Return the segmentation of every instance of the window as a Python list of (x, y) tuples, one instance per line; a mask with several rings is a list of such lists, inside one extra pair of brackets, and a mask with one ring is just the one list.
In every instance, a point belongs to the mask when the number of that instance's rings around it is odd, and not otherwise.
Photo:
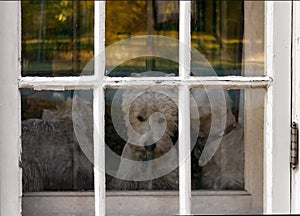
[[(122, 4), (136, 4), (127, 7), (142, 10), (135, 13), (148, 13), (146, 17), (133, 17), (134, 22), (147, 22), (149, 28), (131, 29), (127, 26), (109, 27), (109, 21), (127, 15), (120, 13), (114, 17), (112, 11), (120, 10), (116, 2), (41, 2), (30, 5), (39, 18), (34, 20), (40, 24), (32, 38), (22, 29), (22, 75), (16, 87), (18, 50), (10, 49), (10, 45), (3, 43), (3, 47), (15, 57), (15, 63), (3, 62), (8, 67), (3, 70), (15, 72), (7, 77), (13, 81), (6, 87), (12, 97), (5, 96), (5, 101), (17, 101), (21, 95), (21, 103), (11, 102), (13, 114), (22, 108), (22, 133), (19, 115), (10, 120), (5, 116), (0, 116), (9, 123), (4, 131), (12, 128), (15, 133), (3, 136), (5, 141), (13, 143), (12, 149), (1, 146), (1, 162), (12, 162), (8, 173), (1, 164), (1, 197), (5, 190), (9, 191), (8, 200), (15, 204), (21, 203), (14, 197), (19, 194), (18, 183), (18, 175), (23, 177), (24, 189), (37, 192), (24, 192), (22, 199), (23, 214), (82, 214), (89, 215), (141, 213), (183, 214), (196, 213), (243, 213), (285, 211), (289, 203), (275, 204), (283, 197), (289, 197), (289, 177), (284, 178), (280, 184), (276, 181), (280, 173), (289, 173), (287, 148), (277, 143), (287, 139), (289, 119), (289, 100), (283, 96), (291, 75), (284, 76), (273, 72), (281, 69), (289, 71), (290, 48), (289, 41), (276, 45), (285, 35), (274, 37), (278, 26), (287, 28), (280, 33), (290, 36), (289, 17), (279, 20), (277, 13), (281, 12), (291, 13), (290, 4), (277, 3), (249, 2), (194, 1), (166, 2), (152, 1), (122, 2)], [(169, 152), (178, 164), (178, 172), (172, 168), (178, 178), (178, 191), (168, 191), (166, 187), (160, 187), (158, 191), (151, 191), (156, 185), (155, 180), (147, 182), (146, 187), (151, 190), (125, 191), (105, 190), (105, 181), (109, 183), (108, 155), (103, 141), (109, 141), (112, 146), (118, 138), (110, 130), (114, 116), (106, 112), (113, 103), (119, 108), (126, 105), (125, 94), (142, 88), (142, 94), (135, 92), (128, 113), (134, 111), (134, 103), (140, 104), (149, 93), (156, 98), (172, 99), (170, 107), (175, 109), (163, 116), (158, 111), (145, 116), (136, 111), (136, 119), (128, 120), (132, 125), (150, 121), (150, 133), (159, 134), (167, 128), (170, 118), (177, 119), (178, 129), (172, 131), (172, 145), (178, 132), (178, 145), (172, 148)], [(238, 186), (223, 188), (221, 182), (205, 184), (210, 167), (199, 164), (209, 162), (221, 169), (218, 163), (224, 165), (226, 158), (217, 156), (226, 154), (227, 148), (223, 144), (226, 135), (237, 130), (244, 136), (238, 146), (243, 149), (231, 148), (241, 153), (234, 157), (242, 168), (231, 174), (242, 173)], [(138, 144), (134, 136), (132, 142), (109, 147), (123, 153), (134, 153), (134, 157), (142, 157), (138, 164), (150, 163), (160, 140), (145, 146), (143, 152), (130, 151), (130, 144)], [(56, 162), (52, 156), (60, 151), (64, 162), (58, 161), (52, 174), (46, 173), (49, 177), (59, 177), (58, 182), (40, 179), (41, 161), (48, 168)], [(17, 165), (19, 148), (17, 137), (22, 134), (23, 154), (20, 165), (23, 169), (22, 176)], [(20, 3), (1, 3), (14, 14), (19, 14)], [(16, 24), (21, 27), (16, 20), (2, 19), (1, 26)], [(121, 89), (122, 102), (111, 100), (110, 95), (117, 95)], [(118, 175), (124, 177), (122, 173), (123, 157), (117, 165)], [(17, 212), (16, 208), (5, 207), (0, 213)], [(78, 149), (73, 143), (80, 141), (90, 144)], [(92, 28), (88, 17), (95, 16), (94, 32), (89, 32)], [(71, 23), (74, 28), (67, 33), (63, 22)], [(55, 18), (62, 28), (51, 28)], [(278, 104), (285, 107), (279, 118), (273, 117), (280, 113)], [(85, 166), (91, 155), (94, 167)], [(88, 67), (84, 67), (91, 55), (95, 57)], [(219, 170), (212, 180), (227, 173)], [(231, 14), (231, 10), (239, 11), (240, 19)], [(67, 166), (66, 175), (56, 175), (56, 171), (61, 172)], [(218, 105), (206, 108), (207, 100)], [(18, 33), (9, 29), (20, 43)], [(130, 124), (126, 123), (121, 129), (127, 131)], [(22, 13), (22, 22), (26, 23), (26, 13)], [(104, 43), (105, 39), (112, 45), (105, 48)], [(119, 57), (115, 50), (124, 48)], [(218, 131), (220, 125), (222, 141), (218, 137)], [(125, 38), (131, 38), (115, 44), (114, 42)], [(211, 76), (211, 71), (217, 71), (217, 76)], [(6, 202), (1, 200), (1, 210)], [(128, 44), (133, 52), (127, 52)], [(280, 54), (272, 57), (280, 48)], [(190, 144), (196, 141), (196, 149)], [(50, 14), (54, 7), (56, 15)], [(280, 129), (278, 119), (283, 121)], [(264, 66), (264, 51), (267, 58)], [(221, 118), (212, 118), (214, 113)], [(207, 110), (208, 116), (201, 116)], [(78, 76), (83, 69), (86, 73)], [(264, 27), (268, 30), (264, 37)], [(131, 37), (145, 34), (149, 36)], [(193, 115), (198, 108), (198, 116)], [(15, 180), (7, 184), (7, 179)], [(279, 99), (287, 102), (282, 105)], [(178, 37), (177, 45), (173, 45)], [(158, 35), (171, 36), (166, 38)], [(94, 49), (89, 45), (94, 43)], [(9, 17), (5, 12), (4, 18)], [(164, 140), (163, 145), (169, 144)]]

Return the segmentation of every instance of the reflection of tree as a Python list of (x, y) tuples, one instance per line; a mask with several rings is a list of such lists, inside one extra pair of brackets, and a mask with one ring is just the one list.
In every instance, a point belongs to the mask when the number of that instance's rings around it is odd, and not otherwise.
[[(71, 1), (50, 1), (42, 0), (40, 1), (22, 1), (22, 11), (23, 35), (23, 39), (38, 39), (39, 35), (38, 34), (40, 26), (41, 17), (42, 15), (45, 23), (44, 23), (43, 27), (47, 33), (42, 39), (52, 39), (58, 36), (63, 37), (72, 37), (73, 19), (73, 14), (74, 6), (75, 2)], [(79, 1), (75, 4), (79, 5), (80, 9), (83, 13), (81, 18), (84, 18), (85, 24), (88, 20), (93, 21), (93, 7), (94, 3), (91, 1)], [(92, 29), (93, 27), (93, 22), (90, 22), (87, 28)], [(89, 12), (91, 14), (86, 14)]]
[(106, 4), (106, 45), (109, 45), (123, 38), (117, 38), (123, 36), (127, 37), (131, 36), (140, 32), (147, 33), (147, 1), (135, 1), (128, 0), (124, 1), (107, 1)]
[(59, 67), (60, 73), (79, 73), (80, 67), (86, 64), (86, 62), (92, 58), (93, 54), (93, 35), (94, 5), (93, 1), (51, 1), (41, 0), (39, 1), (22, 1), (22, 41), (23, 71), (30, 71), (29, 73), (39, 74), (40, 73), (52, 75), (53, 65), (54, 58), (58, 64), (55, 68)]
[[(28, 0), (22, 2), (22, 41), (23, 71), (34, 71), (35, 75), (48, 71), (49, 75), (58, 74), (78, 74), (87, 61), (93, 57), (93, 43), (94, 1), (70, 1)], [(239, 1), (227, 1), (215, 0), (211, 1), (203, 0), (192, 1), (192, 45), (200, 51), (211, 63), (216, 69), (227, 70), (239, 70), (241, 61), (243, 28), (242, 15), (243, 3)], [(137, 35), (154, 34), (163, 35), (178, 38), (178, 1), (144, 1), (123, 0), (119, 1), (106, 1), (106, 7), (105, 40), (106, 46), (123, 39)]]
[(214, 0), (210, 1), (204, 0), (195, 0), (192, 6), (196, 8), (196, 14), (192, 20), (192, 43), (193, 47), (199, 50), (208, 59), (215, 69), (222, 71), (228, 71), (228, 73), (234, 73), (237, 75), (240, 73), (242, 49), (243, 43), (242, 45), (244, 23), (243, 16), (243, 1), (230, 1)]

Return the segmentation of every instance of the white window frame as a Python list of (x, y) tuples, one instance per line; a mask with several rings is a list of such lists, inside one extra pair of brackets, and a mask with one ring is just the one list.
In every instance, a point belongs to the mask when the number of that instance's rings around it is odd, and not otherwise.
[(0, 216), (11, 215), (20, 215), (21, 209), (21, 171), (19, 167), (20, 151), (21, 144), (20, 139), (21, 128), (20, 107), (20, 96), (18, 88), (18, 80), (20, 76), (20, 26), (20, 10), (19, 3), (15, 2), (0, 2), (0, 27), (7, 29), (4, 31), (2, 30), (0, 34), (0, 44), (1, 48), (0, 61), (1, 66), (0, 67), (0, 95), (3, 99), (0, 103), (0, 117), (1, 121), (0, 128)]
[(291, 99), (291, 36), (292, 1), (279, 2), (275, 1), (266, 1), (265, 4), (265, 25), (265, 59), (266, 75), (272, 78), (272, 83), (268, 88), (265, 103), (265, 132), (264, 155), (264, 213), (289, 213), (290, 211), (290, 149), (290, 121), (291, 113), (290, 109)]
[[(300, 120), (300, 87), (299, 85), (300, 81), (300, 77), (299, 73), (300, 69), (300, 60), (299, 62), (300, 56), (300, 1), (293, 1), (293, 37), (292, 46), (293, 50), (292, 69), (292, 78), (293, 76), (292, 83), (292, 121), (297, 123), (299, 126)], [(292, 176), (291, 183), (291, 213), (300, 213), (300, 175), (299, 164), (296, 168), (291, 170), (291, 178)], [(299, 155), (299, 149), (298, 152)]]
[[(101, 110), (94, 114), (94, 126), (100, 129), (100, 138), (94, 135), (95, 150), (95, 164), (100, 168), (104, 167), (104, 146), (100, 146), (100, 139), (104, 137), (104, 95), (103, 86), (97, 86), (97, 80), (104, 78), (99, 71), (104, 70), (104, 60), (95, 65), (95, 75), (82, 79), (78, 87), (78, 77), (21, 77), (20, 66), (21, 34), (20, 1), (15, 2), (0, 2), (0, 25), (1, 29), (0, 52), (0, 117), (1, 121), (0, 130), (0, 215), (21, 215), (22, 190), (21, 185), (21, 170), (19, 166), (21, 144), (20, 139), (21, 130), (20, 103), (20, 95), (19, 88), (30, 87), (41, 90), (56, 90), (80, 88), (85, 89), (94, 89), (94, 110)], [(290, 136), (291, 72), (291, 24), (292, 5), (290, 1), (285, 2), (265, 1), (265, 60), (266, 76), (258, 77), (221, 77), (217, 79), (213, 77), (201, 78), (202, 84), (213, 86), (221, 84), (229, 88), (252, 88), (265, 87), (267, 91), (265, 105), (264, 177), (263, 185), (264, 213), (290, 213), (289, 140)], [(190, 158), (180, 166), (179, 209), (179, 214), (191, 214), (190, 166)], [(95, 19), (95, 54), (99, 53), (105, 49), (104, 43), (105, 1), (95, 1), (95, 16), (99, 19)], [(105, 174), (95, 170), (95, 216), (105, 215)], [(179, 89), (179, 108), (187, 115), (189, 114), (188, 103), (188, 91), (190, 87), (197, 84), (189, 74), (189, 69), (179, 68), (179, 78), (187, 80)], [(184, 133), (179, 134), (179, 157), (190, 149), (183, 143), (188, 142), (189, 127), (184, 127), (190, 123), (179, 113), (179, 120)], [(190, 18), (190, 1), (180, 1), (180, 21), (187, 22)], [(180, 41), (190, 46), (190, 32), (189, 25), (180, 25)], [(105, 86), (121, 85), (125, 84), (120, 78), (105, 78)], [(178, 82), (178, 78), (166, 77), (160, 85), (170, 85), (174, 82)], [(130, 85), (136, 84), (135, 78), (128, 78), (126, 83)], [(142, 84), (149, 84), (153, 81), (142, 78)], [(190, 55), (186, 60), (190, 62)], [(185, 58), (180, 57), (180, 62)]]

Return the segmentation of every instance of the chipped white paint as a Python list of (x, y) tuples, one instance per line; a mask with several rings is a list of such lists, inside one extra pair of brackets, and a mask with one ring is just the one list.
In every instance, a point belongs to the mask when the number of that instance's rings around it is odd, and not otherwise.
[(88, 89), (92, 89), (96, 86), (97, 82), (95, 76), (80, 76), (76, 77), (21, 77), (19, 81), (19, 88), (32, 88), (36, 90), (57, 90)]
[[(300, 65), (300, 1), (294, 1), (293, 4), (293, 56), (292, 69), (293, 73), (292, 74), (292, 102), (292, 120), (299, 124), (300, 122)], [(291, 212), (295, 214), (300, 214), (300, 174), (299, 163), (298, 166), (295, 170), (292, 170), (291, 183), (292, 181), (291, 207)]]
[(21, 118), (20, 115), (20, 94), (19, 94), (17, 81), (20, 74), (20, 31), (20, 2), (18, 1), (13, 2), (1, 1), (0, 4), (0, 45), (1, 49), (0, 58), (0, 111), (0, 118), (1, 122), (0, 127), (0, 216), (6, 216), (11, 215), (16, 216), (21, 215), (21, 193), (22, 193), (20, 177), (21, 175), (21, 171), (19, 167), (20, 149)]
[[(93, 134), (94, 146), (94, 188), (95, 196), (94, 194), (95, 204), (95, 216), (100, 216), (105, 215), (106, 210), (105, 203), (105, 135), (104, 137), (105, 127), (104, 117), (105, 109), (105, 100), (104, 87), (99, 85), (103, 81), (105, 66), (105, 43), (104, 45), (105, 37), (105, 1), (95, 1), (94, 6), (95, 10), (94, 39), (94, 49), (95, 57), (94, 63), (96, 82), (98, 81), (98, 87), (94, 88), (93, 109), (94, 110), (93, 115), (94, 130)], [(91, 83), (90, 86), (91, 86), (96, 83)]]
[[(179, 125), (178, 123), (179, 155), (179, 214), (183, 215), (187, 215), (191, 214), (191, 168), (190, 145), (190, 92), (188, 86), (180, 86), (179, 89), (178, 105), (179, 103), (178, 112), (178, 117)], [(190, 27), (191, 11), (191, 1), (180, 1), (179, 28), (179, 77), (183, 82), (190, 77), (191, 59), (191, 31)]]
[(191, 214), (191, 167), (190, 144), (190, 118), (186, 116), (190, 116), (190, 93), (189, 88), (184, 86), (180, 86), (179, 89), (179, 93), (178, 102), (179, 106), (178, 111), (178, 119), (179, 125), (178, 123), (179, 143), (179, 214), (184, 215)]
[(234, 89), (257, 88), (263, 88), (267, 87), (272, 83), (272, 79), (269, 77), (191, 77), (184, 79), (180, 77), (157, 77), (137, 78), (127, 77), (125, 78), (106, 78), (104, 85), (110, 87), (114, 87), (129, 86), (127, 87), (142, 86), (148, 85), (151, 86), (167, 87), (178, 86), (187, 86), (190, 88), (197, 87), (201, 87), (205, 86), (207, 88), (218, 88), (221, 86), (226, 89)]
[(266, 45), (265, 57), (266, 69), (267, 75), (273, 78), (273, 83), (268, 89), (266, 98), (265, 111), (265, 138), (264, 161), (264, 212), (269, 214), (272, 213), (290, 213), (290, 175), (289, 162), (290, 132), (290, 102), (291, 94), (290, 90), (291, 74), (291, 13), (292, 9), (290, 1), (281, 2), (277, 1), (265, 1), (266, 12), (265, 21), (266, 30), (265, 35), (265, 47)]
[(95, 1), (94, 4), (94, 33), (94, 61), (95, 75), (98, 80), (98, 81), (103, 79), (104, 75), (105, 67), (105, 12), (105, 1)]
[(104, 128), (104, 113), (105, 107), (104, 92), (103, 88), (99, 87), (94, 90), (93, 110), (98, 110), (95, 112), (93, 112), (94, 130), (93, 136), (94, 142), (94, 175), (95, 207), (95, 216), (105, 215), (105, 157)]
[[(268, 76), (254, 77), (230, 76), (224, 77), (190, 77), (186, 79), (182, 79), (181, 77), (116, 77), (105, 77), (102, 83), (103, 87), (115, 87), (115, 88), (124, 86), (131, 87), (139, 86), (143, 86), (147, 85), (152, 86), (156, 85), (161, 87), (166, 86), (166, 87), (173, 86), (185, 85), (191, 87), (199, 87), (204, 86), (212, 88), (218, 87), (222, 86), (227, 89), (261, 88), (267, 87), (272, 83), (272, 79)], [(19, 84), (19, 88), (32, 88), (36, 90), (57, 90), (88, 89), (92, 89), (98, 86), (100, 82), (99, 82), (96, 77), (89, 77), (21, 77)]]
[[(272, 154), (273, 132), (272, 134), (273, 127), (272, 129), (273, 121), (273, 110), (272, 104), (273, 98), (272, 87), (269, 88), (266, 95), (265, 108), (265, 117), (266, 121), (265, 125), (264, 158), (264, 168), (265, 172), (264, 177), (264, 213), (272, 213), (272, 181), (273, 175), (272, 168), (273, 170), (272, 161), (273, 159)], [(265, 63), (266, 73), (271, 77), (273, 77), (274, 70), (273, 65), (273, 33), (273, 12), (274, 2), (270, 1), (270, 2), (266, 1), (265, 6), (265, 48), (266, 46), (265, 53)]]

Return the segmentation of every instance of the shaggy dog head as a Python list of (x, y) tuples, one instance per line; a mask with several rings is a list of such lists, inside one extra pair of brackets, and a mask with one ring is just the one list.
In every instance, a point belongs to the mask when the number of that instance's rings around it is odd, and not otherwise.
[(176, 95), (174, 91), (162, 90), (126, 90), (123, 96), (123, 100), (122, 109), (125, 114), (124, 117), (127, 129), (128, 142), (134, 152), (135, 151), (133, 158), (129, 159), (141, 160), (154, 159), (159, 157), (169, 151), (173, 146), (172, 138), (177, 134), (177, 114)]

